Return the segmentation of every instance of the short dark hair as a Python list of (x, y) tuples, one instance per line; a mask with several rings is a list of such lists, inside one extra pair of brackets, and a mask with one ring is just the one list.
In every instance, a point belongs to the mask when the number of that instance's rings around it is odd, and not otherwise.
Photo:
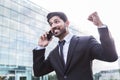
[(48, 12), (47, 18), (48, 24), (49, 22), (49, 20), (54, 16), (58, 16), (59, 17), (65, 22), (68, 20), (66, 14), (62, 12), (50, 12), (49, 14)]

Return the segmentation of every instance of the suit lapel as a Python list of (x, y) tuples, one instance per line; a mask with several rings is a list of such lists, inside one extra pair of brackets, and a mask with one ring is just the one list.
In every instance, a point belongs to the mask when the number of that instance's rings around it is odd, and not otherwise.
[(55, 55), (54, 53), (54, 61), (56, 62), (56, 66), (57, 64), (60, 69), (61, 70), (65, 71), (64, 70), (63, 63), (62, 63), (59, 53), (59, 47), (58, 45), (54, 51)]
[(74, 61), (71, 60), (73, 60), (72, 57), (74, 56), (74, 52), (73, 52), (75, 49), (78, 42), (78, 40), (76, 36), (73, 36), (70, 42), (69, 49), (68, 48), (67, 62), (65, 68), (64, 67), (59, 54), (59, 47), (57, 46), (54, 51), (54, 56), (53, 57), (55, 62), (58, 67), (58, 68), (60, 71), (65, 73), (69, 71), (74, 64)]
[(74, 51), (78, 41), (76, 36), (73, 36), (70, 42), (68, 53), (67, 57), (67, 61), (65, 71), (68, 71), (71, 67), (71, 65), (72, 67), (71, 62), (73, 55), (74, 52), (72, 51)]

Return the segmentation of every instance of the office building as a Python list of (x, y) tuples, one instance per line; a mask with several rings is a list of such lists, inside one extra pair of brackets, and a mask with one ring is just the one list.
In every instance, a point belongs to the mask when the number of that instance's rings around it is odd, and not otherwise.
[[(46, 20), (46, 16), (49, 11), (27, 0), (0, 0), (0, 78), (3, 78), (11, 80), (32, 80), (32, 74), (33, 76), (32, 69), (32, 51), (35, 46), (37, 46), (37, 43), (40, 35), (49, 30), (49, 26)], [(52, 49), (55, 44), (56, 40), (56, 38), (54, 42), (53, 40), (52, 46), (48, 46), (48, 50), (47, 52)], [(46, 80), (49, 78), (45, 77), (44, 78), (40, 78), (40, 80)], [(71, 30), (73, 29), (75, 33), (79, 33), (76, 29), (76, 32), (72, 27)], [(48, 55), (48, 53), (45, 54)]]
[(98, 73), (97, 73), (94, 75), (95, 79), (93, 80), (120, 80), (120, 69), (115, 69), (111, 70), (105, 70), (101, 71)]

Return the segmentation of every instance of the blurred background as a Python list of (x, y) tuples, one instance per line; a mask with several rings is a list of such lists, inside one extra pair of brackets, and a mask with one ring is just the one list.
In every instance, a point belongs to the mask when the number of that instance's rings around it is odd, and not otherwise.
[[(108, 26), (113, 37), (116, 45), (116, 49), (119, 56), (120, 54), (120, 37), (117, 36), (120, 35), (120, 33), (118, 27), (120, 26), (119, 21), (120, 17), (119, 13), (120, 15), (119, 7), (120, 9), (119, 0), (83, 0), (33, 0), (0, 0), (0, 80), (57, 80), (56, 77), (55, 72), (53, 72), (47, 75), (37, 78), (33, 76), (32, 67), (32, 50), (37, 46), (37, 42), (39, 38), (40, 35), (49, 30), (49, 26), (46, 20), (46, 16), (48, 12), (55, 11), (61, 11), (65, 13), (66, 13), (70, 21), (70, 28), (69, 28), (71, 32), (77, 35), (93, 35), (99, 42), (99, 35), (98, 37), (97, 27), (87, 20), (88, 16), (92, 13), (96, 11), (98, 12), (98, 14), (103, 22), (105, 24)], [(96, 60), (94, 60), (93, 67), (93, 72), (94, 80), (120, 80), (120, 61), (119, 59), (115, 62), (110, 63)], [(47, 49), (46, 58), (49, 54), (49, 51), (54, 48), (57, 42), (57, 38), (54, 38), (54, 39)]]

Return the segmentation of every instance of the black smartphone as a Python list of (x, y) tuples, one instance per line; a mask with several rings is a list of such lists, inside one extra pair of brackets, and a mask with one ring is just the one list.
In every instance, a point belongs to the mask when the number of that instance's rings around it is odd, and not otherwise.
[(47, 39), (50, 40), (52, 38), (53, 34), (50, 30), (49, 33), (47, 35)]

